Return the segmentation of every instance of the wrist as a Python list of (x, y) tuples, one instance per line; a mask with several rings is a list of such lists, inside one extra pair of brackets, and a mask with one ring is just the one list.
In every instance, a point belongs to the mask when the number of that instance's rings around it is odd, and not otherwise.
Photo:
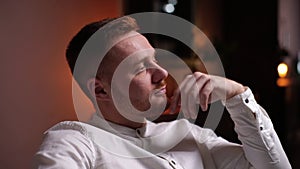
[(246, 91), (247, 88), (241, 84), (236, 82), (232, 81), (233, 83), (231, 92), (227, 93), (226, 100), (227, 100)]

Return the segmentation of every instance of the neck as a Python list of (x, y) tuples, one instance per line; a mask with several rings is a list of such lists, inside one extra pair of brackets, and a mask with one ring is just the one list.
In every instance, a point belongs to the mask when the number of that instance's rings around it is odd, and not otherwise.
[(137, 121), (133, 121), (126, 118), (124, 116), (114, 109), (107, 109), (103, 108), (101, 109), (99, 105), (99, 109), (101, 112), (102, 117), (106, 120), (113, 123), (123, 126), (128, 127), (134, 129), (140, 128), (146, 125), (146, 120), (144, 118)]

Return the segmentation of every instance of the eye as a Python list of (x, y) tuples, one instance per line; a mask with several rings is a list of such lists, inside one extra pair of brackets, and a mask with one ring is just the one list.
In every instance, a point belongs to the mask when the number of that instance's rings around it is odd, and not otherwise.
[(138, 74), (146, 70), (146, 66), (145, 68), (144, 64), (142, 64), (138, 66), (135, 72), (137, 73), (135, 74)]

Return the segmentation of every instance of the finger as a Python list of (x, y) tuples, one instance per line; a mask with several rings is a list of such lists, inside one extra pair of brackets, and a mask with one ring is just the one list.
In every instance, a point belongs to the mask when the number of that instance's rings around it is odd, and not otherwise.
[(193, 119), (196, 119), (198, 111), (199, 104), (197, 104), (196, 99), (198, 98), (198, 94), (196, 93), (199, 93), (195, 90), (191, 89), (190, 94), (188, 94), (188, 109), (189, 117)]
[(199, 106), (197, 102), (198, 102), (199, 98), (199, 92), (200, 90), (198, 86), (195, 77), (192, 81), (194, 81), (190, 83), (193, 83), (190, 88), (188, 93), (187, 94), (188, 98), (187, 102), (188, 108), (189, 117), (193, 118), (191, 119), (196, 119), (198, 111), (198, 106)]
[(179, 86), (181, 95), (181, 109), (183, 113), (186, 118), (190, 118), (190, 115), (188, 107), (188, 94), (190, 89), (194, 83), (195, 79), (193, 76), (194, 75), (188, 75)]
[(181, 85), (181, 91), (183, 96), (182, 99), (182, 110), (186, 118), (189, 118), (196, 119), (198, 111), (197, 106), (198, 108), (198, 102), (200, 105), (199, 97), (200, 99), (199, 94), (201, 89), (206, 82), (207, 81), (209, 80), (209, 77), (202, 73), (198, 72), (197, 72), (192, 75), (189, 75), (186, 79)]
[(180, 106), (180, 99), (181, 101), (180, 96), (180, 91), (178, 87), (174, 92), (172, 98), (171, 96), (170, 107), (170, 114), (175, 114), (176, 112), (177, 107)]
[(210, 81), (207, 81), (204, 85), (200, 92), (200, 105), (202, 110), (205, 111), (207, 110), (209, 102), (210, 102), (211, 94), (213, 90), (213, 89), (212, 85)]
[(200, 90), (198, 91), (199, 95), (199, 102), (200, 106), (203, 111), (206, 111), (208, 106), (208, 101), (209, 95), (211, 91), (209, 90), (210, 88), (206, 85), (210, 84), (210, 76), (206, 74), (204, 74), (200, 72), (196, 72), (194, 73), (197, 79), (197, 86), (198, 86)]
[(199, 94), (201, 90), (202, 89), (204, 84), (207, 82), (208, 78), (207, 76), (206, 78), (206, 75), (200, 72), (195, 72), (194, 75), (196, 79), (197, 88), (198, 90), (196, 92), (197, 97), (196, 99), (196, 103), (200, 104), (200, 96)]
[(194, 76), (192, 76), (183, 87), (183, 92), (185, 96), (185, 100), (183, 100), (184, 104), (183, 109), (185, 112), (187, 118), (193, 118), (196, 110), (195, 109), (196, 104), (194, 94), (197, 89), (196, 80)]

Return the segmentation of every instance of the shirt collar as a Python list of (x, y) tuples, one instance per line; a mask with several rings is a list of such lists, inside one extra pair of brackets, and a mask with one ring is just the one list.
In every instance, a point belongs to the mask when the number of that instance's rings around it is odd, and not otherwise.
[[(143, 149), (148, 153), (150, 152), (155, 154), (167, 151), (178, 144), (182, 140), (188, 135), (189, 137), (193, 136), (189, 134), (191, 129), (193, 128), (188, 121), (183, 119), (170, 122), (166, 123), (162, 123), (156, 124), (146, 120), (146, 124), (143, 128), (134, 129), (123, 126), (107, 121), (99, 116), (99, 115), (94, 114), (88, 124), (90, 124), (114, 135), (120, 137), (115, 137), (111, 136), (111, 142), (117, 142), (121, 141), (123, 143), (129, 141), (134, 144)], [(97, 137), (97, 139), (101, 140), (102, 138)]]
[(151, 128), (152, 128), (156, 125), (152, 122), (148, 121), (146, 121), (146, 123), (143, 127), (135, 129), (134, 129), (124, 126), (111, 122), (108, 121), (101, 117), (96, 113), (94, 113), (91, 118), (88, 122), (88, 124), (90, 124), (96, 127), (100, 128), (104, 130), (120, 136), (135, 137), (135, 138), (142, 137), (148, 137), (152, 132)]

